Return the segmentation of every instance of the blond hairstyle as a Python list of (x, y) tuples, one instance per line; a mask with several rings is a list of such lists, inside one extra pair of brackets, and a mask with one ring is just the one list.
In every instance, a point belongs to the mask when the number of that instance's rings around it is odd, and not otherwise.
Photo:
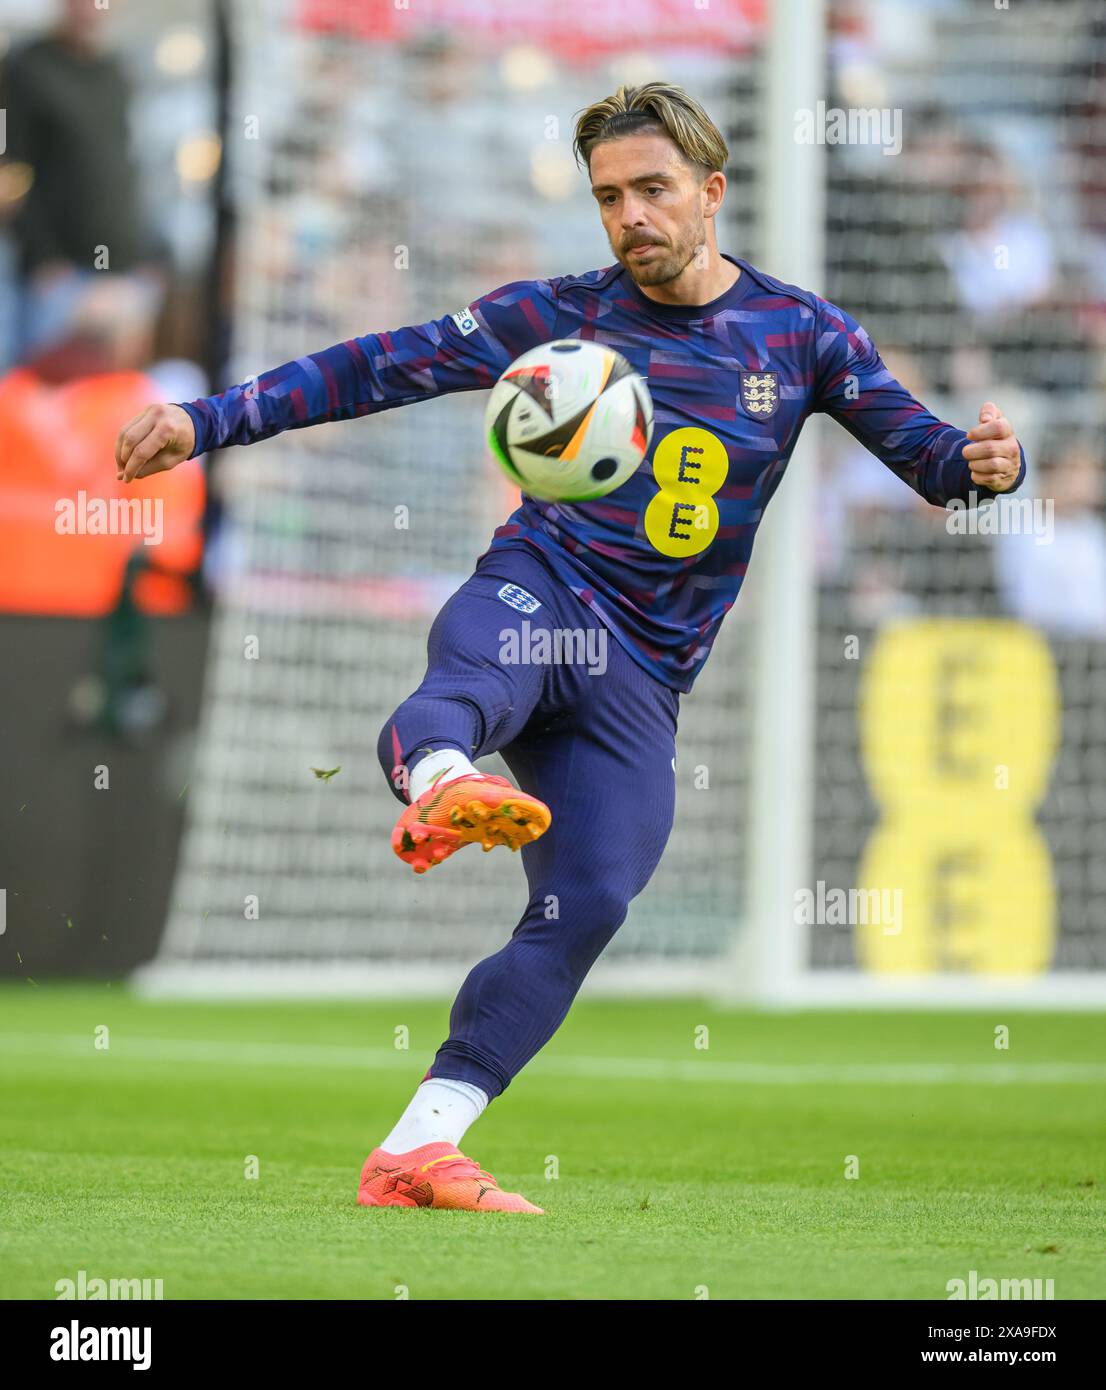
[(594, 103), (578, 114), (573, 147), (577, 162), (589, 167), (591, 154), (598, 143), (642, 132), (654, 132), (666, 134), (682, 153), (686, 161), (704, 174), (723, 169), (729, 158), (729, 150), (723, 137), (702, 106), (678, 86), (657, 81), (638, 86), (620, 86), (615, 94)]

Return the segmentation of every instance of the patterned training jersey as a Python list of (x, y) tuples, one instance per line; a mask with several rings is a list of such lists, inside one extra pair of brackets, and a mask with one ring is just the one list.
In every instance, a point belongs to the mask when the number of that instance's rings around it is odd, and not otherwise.
[(742, 272), (729, 291), (705, 306), (670, 306), (651, 301), (618, 264), (580, 275), (511, 283), (436, 321), (353, 339), (283, 365), (218, 395), (184, 404), (196, 427), (195, 455), (217, 447), (255, 442), (287, 429), (365, 415), (454, 391), (489, 389), (517, 356), (543, 342), (567, 338), (589, 339), (618, 350), (647, 381), (654, 401), (655, 425), (649, 453), (634, 475), (604, 499), (570, 505), (547, 503), (528, 497), (493, 536), (490, 549), (523, 546), (537, 551), (554, 574), (587, 604), (640, 665), (675, 690), (689, 691), (741, 586), (758, 525), (787, 465), (804, 421), (812, 412), (828, 413), (926, 500), (937, 505), (995, 496), (971, 482), (964, 432), (936, 418), (891, 376), (863, 328), (844, 311), (809, 292), (784, 283), (743, 261), (726, 256)]

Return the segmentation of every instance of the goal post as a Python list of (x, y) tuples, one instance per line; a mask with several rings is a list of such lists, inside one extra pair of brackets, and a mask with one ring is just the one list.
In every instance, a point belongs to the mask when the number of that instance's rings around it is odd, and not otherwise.
[[(810, 880), (813, 778), (816, 590), (812, 537), (819, 420), (809, 419), (758, 536), (746, 599), (754, 607), (750, 798), (747, 825), (744, 929), (736, 932), (729, 977), (721, 987), (722, 997), (780, 1005), (793, 999), (804, 968), (806, 942), (794, 916), (795, 886)], [(796, 139), (796, 113), (803, 108), (813, 111), (824, 89), (825, 0), (796, 0), (795, 4), (771, 6), (764, 60), (763, 243), (772, 253), (771, 273), (792, 285), (819, 287), (824, 273), (822, 238), (825, 171), (824, 147)]]

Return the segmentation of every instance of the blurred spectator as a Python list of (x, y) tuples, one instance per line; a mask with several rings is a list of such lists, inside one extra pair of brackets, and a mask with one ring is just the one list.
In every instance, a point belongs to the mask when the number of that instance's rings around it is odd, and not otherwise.
[(131, 277), (152, 323), (164, 288), (152, 241), (144, 223), (128, 132), (129, 84), (122, 66), (102, 46), (107, 14), (84, 0), (65, 0), (58, 22), (50, 32), (13, 49), (0, 68), (0, 107), (8, 111), (4, 185), (18, 282), (13, 342), (7, 346), (15, 361), (27, 361), (67, 334), (85, 292), (106, 275)]
[[(1078, 309), (1099, 344), (1106, 344), (1106, 17), (1098, 16), (1089, 26), (1079, 59), (1070, 76), (1071, 90), (1079, 95), (1068, 114), (1068, 129), (1081, 220), (1079, 258), (1087, 286), (1087, 293), (1080, 297)], [(1100, 381), (1105, 373), (1100, 365)]]
[(1041, 303), (1053, 285), (1054, 265), (1049, 235), (1041, 221), (1020, 203), (1014, 175), (998, 151), (981, 143), (968, 143), (960, 153), (959, 193), (962, 201), (962, 220), (958, 229), (938, 241), (954, 280), (962, 306), (986, 326), (1014, 310)]
[(1106, 523), (1102, 516), (1104, 465), (1100, 443), (1084, 437), (1043, 460), (1037, 489), (1039, 497), (1054, 502), (1054, 529), (1044, 544), (1034, 534), (996, 536), (994, 555), (996, 579), (1004, 605), (1012, 615), (1053, 635), (1106, 638)]
[(194, 397), (204, 386), (203, 372), (192, 363), (166, 360), (148, 369), (151, 321), (144, 292), (133, 277), (100, 274), (78, 300), (65, 336), (39, 352), (33, 363), (0, 374), (0, 552), (7, 562), (0, 572), (0, 611), (99, 618), (93, 666), (71, 691), (67, 705), (72, 723), (129, 739), (147, 737), (170, 715), (170, 700), (157, 679), (147, 615), (186, 612), (196, 599), (202, 553), (204, 470), (197, 459), (143, 481), (140, 490), (115, 481), (113, 446), (119, 427), (153, 401)]

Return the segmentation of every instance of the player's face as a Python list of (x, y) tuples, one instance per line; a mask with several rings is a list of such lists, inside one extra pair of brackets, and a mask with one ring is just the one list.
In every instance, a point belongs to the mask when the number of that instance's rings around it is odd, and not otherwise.
[(589, 163), (592, 189), (614, 254), (639, 285), (660, 285), (679, 277), (707, 240), (703, 210), (703, 184), (677, 148), (665, 135), (643, 133), (601, 143), (593, 149)]

